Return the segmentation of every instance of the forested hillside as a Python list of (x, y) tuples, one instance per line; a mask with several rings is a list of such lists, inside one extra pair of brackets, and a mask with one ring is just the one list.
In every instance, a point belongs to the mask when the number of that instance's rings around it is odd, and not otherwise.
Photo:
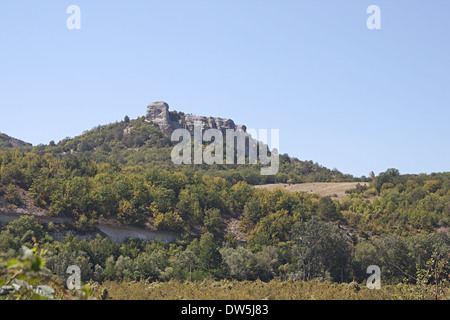
[(84, 157), (94, 160), (97, 164), (115, 162), (127, 166), (140, 166), (144, 168), (163, 169), (173, 171), (196, 171), (205, 172), (212, 176), (222, 177), (231, 182), (245, 181), (250, 184), (258, 184), (280, 182), (289, 182), (293, 183), (310, 182), (343, 181), (355, 181), (354, 177), (341, 173), (337, 169), (331, 170), (311, 161), (301, 161), (286, 154), (280, 155), (280, 166), (279, 173), (274, 176), (260, 176), (260, 165), (174, 165), (171, 160), (172, 141), (150, 123), (145, 121), (144, 117), (133, 120), (125, 117), (124, 121), (97, 127), (74, 138), (66, 138), (56, 144), (53, 140), (47, 145), (40, 145), (35, 147), (21, 148), (25, 152), (30, 152), (42, 155), (49, 153), (59, 158), (74, 155), (78, 157)]
[[(276, 189), (272, 191), (254, 188), (251, 184), (264, 183), (271, 179), (282, 182), (319, 181), (339, 181), (353, 178), (309, 162), (304, 162), (282, 155), (280, 173), (275, 177), (261, 177), (258, 170), (250, 166), (173, 166), (169, 158), (171, 142), (150, 124), (139, 118), (96, 128), (78, 137), (43, 146), (18, 148), (0, 152), (0, 210), (15, 211), (29, 201), (52, 217), (73, 217), (77, 231), (90, 231), (99, 220), (176, 232), (180, 235), (173, 244), (132, 240), (120, 245), (100, 236), (90, 241), (81, 241), (69, 234), (64, 242), (54, 241), (49, 234), (56, 225), (41, 225), (32, 217), (25, 217), (3, 225), (0, 235), (0, 253), (11, 259), (20, 256), (21, 246), (38, 247), (51, 273), (64, 277), (67, 266), (75, 264), (81, 267), (84, 281), (106, 282), (130, 279), (143, 282), (178, 280), (226, 279), (243, 280), (314, 280), (340, 282), (365, 281), (367, 265), (379, 265), (382, 269), (384, 282), (395, 284), (403, 282), (443, 285), (449, 271), (448, 260), (450, 252), (450, 173), (402, 175), (395, 169), (389, 169), (371, 181), (368, 186), (359, 186), (347, 192), (348, 196), (339, 201), (317, 195)], [(238, 225), (236, 231), (229, 228), (232, 222)], [(435, 276), (424, 277), (432, 269)]]

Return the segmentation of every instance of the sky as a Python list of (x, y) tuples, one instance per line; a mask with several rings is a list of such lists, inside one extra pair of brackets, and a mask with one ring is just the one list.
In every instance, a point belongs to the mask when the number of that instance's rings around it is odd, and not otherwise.
[[(450, 0), (419, 1), (350, 0), (117, 0), (113, 1), (91, 0), (1, 0), (0, 5), (0, 131), (35, 145), (76, 136), (96, 126), (122, 120), (125, 115), (135, 118), (145, 115), (146, 106), (153, 101), (166, 101), (171, 109), (199, 115), (225, 117), (255, 129), (280, 129), (280, 152), (358, 176), (382, 172), (389, 168), (397, 168), (402, 173), (425, 173), (450, 171), (450, 80)], [(371, 4), (380, 7), (381, 29), (368, 29), (366, 22), (371, 15), (365, 11)], [(80, 7), (80, 29), (69, 29), (66, 23), (70, 4)]]

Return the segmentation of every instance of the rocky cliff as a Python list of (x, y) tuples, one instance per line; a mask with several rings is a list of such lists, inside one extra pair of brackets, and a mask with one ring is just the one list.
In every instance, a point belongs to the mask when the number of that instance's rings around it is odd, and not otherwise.
[(240, 129), (246, 132), (246, 127), (243, 125), (236, 125), (233, 120), (225, 118), (200, 116), (189, 114), (185, 114), (181, 112), (169, 111), (169, 105), (164, 102), (160, 101), (158, 102), (154, 102), (148, 105), (145, 120), (154, 123), (161, 131), (169, 137), (173, 131), (179, 128), (184, 128), (189, 130), (193, 135), (194, 125), (196, 122), (201, 123), (202, 130), (213, 129), (221, 130), (225, 134), (226, 129), (231, 129), (236, 130)]

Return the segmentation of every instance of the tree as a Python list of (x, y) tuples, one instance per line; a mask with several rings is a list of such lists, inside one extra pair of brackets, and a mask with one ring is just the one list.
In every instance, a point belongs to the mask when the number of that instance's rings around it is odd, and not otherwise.
[(275, 274), (275, 267), (278, 262), (278, 254), (276, 248), (267, 246), (263, 247), (261, 251), (254, 253), (248, 249), (240, 246), (235, 249), (227, 247), (221, 249), (220, 252), (222, 256), (223, 263), (228, 267), (231, 276), (241, 281), (244, 280), (253, 280), (260, 279), (264, 281), (269, 281)]
[(170, 212), (165, 213), (165, 214), (157, 212), (154, 213), (154, 225), (158, 230), (171, 231), (177, 232), (178, 231), (182, 230), (183, 226), (183, 220), (179, 215), (178, 213), (170, 211)]
[(289, 214), (287, 210), (283, 209), (274, 213), (270, 213), (258, 222), (253, 230), (249, 233), (248, 242), (248, 246), (253, 250), (261, 250), (265, 246), (276, 245), (281, 242), (285, 242), (290, 240), (292, 228), (295, 223), (293, 216)]
[(255, 260), (254, 264), (255, 276), (260, 279), (264, 281), (268, 281), (273, 278), (275, 274), (276, 266), (278, 263), (278, 256), (277, 249), (272, 246), (264, 246), (262, 250), (254, 254), (254, 260)]
[(2, 232), (2, 236), (7, 233), (13, 237), (15, 242), (18, 241), (17, 245), (27, 245), (31, 248), (35, 242), (41, 243), (47, 235), (43, 230), (43, 228), (41, 224), (37, 222), (35, 216), (23, 216), (18, 219), (11, 222), (7, 225), (5, 231)]
[(332, 199), (329, 197), (322, 197), (319, 202), (319, 204), (317, 210), (317, 215), (321, 218), (327, 221), (335, 221), (339, 219), (340, 217), (339, 211)]
[(126, 278), (124, 277), (129, 277), (131, 274), (130, 270), (132, 266), (132, 261), (129, 257), (125, 257), (121, 255), (117, 260), (114, 266), (114, 274), (116, 278), (121, 279)]
[(110, 255), (112, 256), (108, 257), (105, 263), (105, 267), (103, 271), (103, 275), (105, 279), (112, 280), (116, 279), (115, 278), (115, 273), (114, 269), (115, 265), (115, 261), (114, 256)]
[(252, 277), (253, 270), (251, 268), (253, 263), (254, 257), (252, 252), (248, 249), (239, 246), (235, 249), (231, 248), (221, 248), (220, 252), (222, 256), (223, 263), (229, 268), (230, 275), (239, 280), (247, 280)]
[(125, 224), (136, 224), (140, 222), (143, 217), (139, 215), (136, 209), (135, 208), (129, 201), (125, 200), (121, 200), (119, 204), (118, 216), (117, 217), (119, 221)]
[(136, 280), (145, 279), (153, 279), (151, 280), (159, 279), (165, 270), (168, 266), (168, 261), (165, 252), (161, 250), (156, 249), (151, 252), (143, 252), (139, 254), (137, 258), (131, 261), (132, 266), (133, 276)]
[(219, 235), (223, 233), (223, 225), (220, 213), (220, 210), (216, 208), (212, 208), (205, 211), (205, 213), (204, 224), (208, 231), (214, 234), (215, 235)]
[(129, 119), (128, 115), (125, 115), (124, 120), (125, 123), (129, 123), (130, 121), (130, 117)]
[(5, 198), (6, 202), (17, 206), (21, 206), (23, 203), (22, 197), (19, 194), (16, 186), (12, 184), (9, 184), (6, 190), (5, 194)]
[(115, 243), (109, 238), (103, 238), (98, 234), (94, 239), (89, 242), (88, 250), (87, 250), (93, 265), (97, 265), (104, 266), (107, 259), (111, 256), (119, 256), (119, 245)]
[(396, 184), (394, 183), (394, 179), (400, 175), (399, 170), (394, 168), (390, 168), (385, 172), (380, 173), (373, 181), (373, 185), (377, 190), (379, 193), (384, 183), (391, 183)]
[(305, 223), (299, 223), (294, 228), (294, 239), (293, 256), (296, 261), (298, 270), (302, 279), (306, 281), (315, 278), (325, 278), (329, 277), (336, 281), (343, 281), (350, 255), (349, 244), (347, 243), (346, 234), (336, 226), (329, 222), (325, 222), (314, 216)]
[(414, 273), (414, 263), (408, 249), (406, 242), (398, 236), (390, 234), (385, 234), (373, 240), (377, 253), (381, 261), (380, 264), (384, 266), (382, 271), (385, 277), (392, 280), (401, 280), (406, 277), (411, 277)]
[(248, 229), (249, 229), (253, 228), (256, 223), (265, 215), (268, 208), (263, 208), (262, 201), (257, 197), (251, 197), (246, 203), (243, 212), (243, 217), (242, 222), (244, 226)]
[(211, 272), (219, 266), (221, 258), (217, 245), (214, 239), (214, 234), (207, 232), (201, 236), (198, 246), (198, 264), (201, 271)]
[(232, 211), (233, 214), (237, 215), (241, 214), (244, 210), (244, 207), (248, 199), (250, 199), (254, 192), (254, 188), (246, 183), (242, 181), (239, 181), (231, 187), (231, 200), (233, 204)]
[(92, 148), (91, 144), (87, 141), (86, 140), (82, 140), (77, 146), (77, 151), (80, 152), (84, 152), (92, 150)]
[(197, 261), (197, 257), (195, 253), (188, 249), (186, 250), (177, 252), (173, 258), (172, 260), (172, 264), (176, 267), (181, 268), (179, 269), (189, 270), (189, 278), (191, 281), (191, 275), (193, 267), (195, 267), (195, 262)]
[(354, 247), (354, 251), (352, 259), (352, 269), (354, 278), (358, 282), (363, 282), (367, 277), (367, 267), (371, 265), (380, 265), (380, 256), (377, 252), (375, 247), (371, 241), (361, 241)]

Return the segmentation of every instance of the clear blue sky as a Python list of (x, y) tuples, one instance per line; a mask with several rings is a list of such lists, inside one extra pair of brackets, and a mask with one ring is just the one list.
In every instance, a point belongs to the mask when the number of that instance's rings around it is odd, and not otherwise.
[[(2, 0), (0, 4), (0, 131), (36, 145), (75, 136), (97, 125), (121, 120), (127, 113), (132, 119), (144, 115), (148, 103), (158, 100), (168, 101), (171, 108), (194, 114), (228, 117), (250, 128), (280, 129), (280, 151), (358, 176), (367, 175), (372, 169), (376, 174), (394, 166), (404, 173), (450, 171), (450, 42), (450, 1), (318, 0), (162, 0), (156, 1)], [(381, 30), (370, 30), (366, 28), (367, 6), (375, 4), (381, 8)], [(68, 30), (66, 9), (71, 3), (81, 7), (81, 30)]]

